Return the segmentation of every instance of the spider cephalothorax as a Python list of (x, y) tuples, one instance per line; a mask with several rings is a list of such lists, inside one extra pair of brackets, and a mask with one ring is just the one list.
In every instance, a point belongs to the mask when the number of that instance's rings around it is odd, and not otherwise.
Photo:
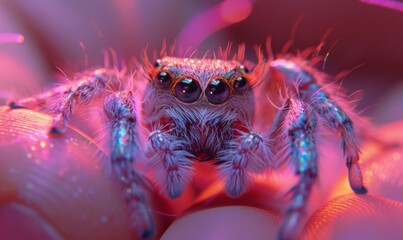
[[(233, 176), (233, 180), (227, 184), (227, 191), (232, 195), (239, 195), (244, 189), (247, 183), (247, 170), (256, 171), (267, 166), (271, 155), (261, 136), (251, 130), (254, 105), (253, 85), (256, 81), (248, 80), (257, 76), (257, 73), (248, 73), (247, 69), (237, 61), (230, 61), (206, 59), (194, 59), (165, 57), (157, 61), (154, 68), (150, 70), (150, 79), (144, 95), (143, 110), (143, 118), (151, 133), (150, 135), (151, 141), (146, 150), (146, 154), (158, 169), (166, 169), (164, 174), (159, 174), (156, 178), (162, 187), (171, 197), (176, 197), (184, 190), (184, 184), (188, 182), (192, 173), (192, 159), (205, 160), (213, 159), (217, 162), (224, 163), (224, 166), (220, 166), (223, 177)], [(229, 157), (234, 155), (240, 151), (240, 143), (247, 144), (247, 140), (250, 145), (243, 154), (250, 154), (258, 156), (254, 162), (236, 163), (244, 165), (232, 173), (228, 173), (230, 166), (225, 167)], [(158, 146), (165, 143), (170, 149), (168, 154)], [(254, 148), (261, 148), (255, 152)], [(262, 165), (259, 168), (253, 165)], [(164, 163), (171, 166), (165, 167)]]
[[(359, 118), (334, 89), (325, 87), (328, 77), (313, 68), (306, 60), (291, 56), (286, 56), (276, 59), (263, 60), (262, 54), (258, 54), (258, 62), (250, 73), (243, 64), (244, 48), (240, 48), (234, 60), (227, 60), (227, 52), (222, 59), (205, 59), (167, 57), (165, 53), (152, 65), (148, 58), (144, 59), (144, 74), (141, 69), (132, 69), (148, 80), (140, 98), (135, 98), (131, 92), (139, 91), (132, 82), (134, 76), (107, 69), (84, 73), (80, 81), (71, 83), (37, 96), (10, 104), (11, 108), (43, 104), (49, 96), (58, 100), (52, 104), (55, 115), (51, 134), (62, 134), (65, 130), (67, 120), (76, 105), (90, 102), (95, 98), (104, 99), (103, 110), (106, 117), (111, 167), (128, 206), (133, 226), (143, 238), (152, 235), (154, 230), (153, 218), (148, 206), (144, 191), (145, 181), (133, 164), (142, 155), (152, 171), (152, 179), (160, 190), (172, 198), (179, 197), (192, 179), (194, 161), (212, 160), (218, 168), (218, 175), (225, 183), (225, 189), (229, 195), (236, 197), (246, 190), (253, 174), (268, 170), (282, 159), (292, 163), (299, 180), (292, 189), (292, 202), (285, 215), (279, 234), (280, 239), (295, 238), (297, 225), (302, 217), (310, 192), (318, 174), (318, 159), (316, 133), (319, 125), (325, 125), (340, 134), (341, 145), (349, 171), (350, 186), (357, 193), (366, 193), (358, 163), (359, 155), (358, 139), (355, 132), (354, 123)], [(256, 114), (260, 114), (267, 128), (260, 132), (256, 130)], [(283, 105), (273, 114), (273, 108), (269, 109), (269, 97)], [(277, 92), (273, 93), (270, 89), (285, 90), (285, 97)], [(140, 129), (147, 129), (146, 137)], [(121, 87), (122, 83), (130, 87)]]

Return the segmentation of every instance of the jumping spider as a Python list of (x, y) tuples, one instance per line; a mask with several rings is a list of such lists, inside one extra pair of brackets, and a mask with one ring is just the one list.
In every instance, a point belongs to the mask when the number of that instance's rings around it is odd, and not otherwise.
[[(287, 160), (293, 164), (299, 180), (292, 189), (292, 202), (285, 214), (279, 233), (279, 240), (292, 237), (303, 214), (313, 185), (318, 174), (318, 156), (315, 135), (319, 125), (327, 125), (340, 135), (342, 149), (348, 169), (351, 188), (358, 194), (366, 193), (358, 163), (359, 157), (358, 141), (353, 125), (353, 119), (360, 119), (329, 84), (329, 77), (313, 68), (308, 61), (295, 56), (288, 55), (265, 60), (261, 52), (257, 54), (258, 61), (251, 72), (243, 65), (244, 51), (241, 47), (233, 60), (227, 60), (227, 52), (218, 59), (203, 59), (167, 57), (165, 53), (153, 64), (144, 56), (143, 68), (134, 69), (134, 76), (142, 76), (148, 80), (143, 93), (134, 95), (133, 75), (105, 68), (81, 74), (79, 80), (62, 86), (37, 96), (10, 103), (10, 108), (25, 107), (31, 108), (45, 104), (47, 99), (59, 99), (52, 104), (54, 115), (50, 135), (60, 135), (66, 131), (66, 124), (76, 105), (88, 104), (95, 99), (103, 99), (103, 110), (107, 120), (110, 164), (122, 190), (122, 194), (130, 210), (130, 219), (138, 234), (143, 237), (153, 236), (154, 222), (145, 197), (144, 179), (132, 165), (142, 155), (153, 171), (153, 181), (161, 191), (171, 198), (179, 197), (192, 179), (194, 161), (212, 160), (217, 166), (219, 176), (225, 183), (226, 192), (233, 197), (241, 195), (247, 188), (252, 175), (270, 169), (283, 160)], [(269, 113), (273, 108), (267, 104), (267, 97), (283, 103), (273, 119), (270, 115), (264, 116), (270, 126), (263, 132), (254, 131), (254, 115), (258, 109), (260, 114)], [(145, 128), (149, 131), (144, 140), (140, 130)], [(141, 142), (146, 142), (145, 146), (141, 146)], [(136, 99), (139, 94), (142, 99)]]

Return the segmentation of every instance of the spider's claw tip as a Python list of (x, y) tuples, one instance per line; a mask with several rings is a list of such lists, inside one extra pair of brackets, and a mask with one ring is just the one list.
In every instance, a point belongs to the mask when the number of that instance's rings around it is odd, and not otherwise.
[(168, 196), (172, 199), (176, 199), (182, 195), (182, 190), (180, 189), (176, 189), (174, 190), (169, 190), (167, 193)]
[(277, 239), (278, 240), (292, 240), (296, 238), (296, 237), (292, 235), (292, 233), (291, 232), (293, 231), (291, 231), (285, 232), (284, 229), (282, 229), (278, 232)]
[(22, 105), (17, 104), (17, 103), (13, 101), (9, 103), (8, 102), (8, 106), (12, 109), (25, 109), (26, 107)]
[(359, 166), (358, 163), (354, 163), (350, 165), (348, 165), (348, 177), (350, 185), (353, 191), (358, 194), (363, 194), (367, 193), (367, 190), (364, 185), (361, 171)]
[(141, 238), (145, 239), (148, 238), (152, 237), (154, 235), (155, 231), (155, 230), (153, 227), (147, 230), (142, 231), (141, 234)]
[(149, 219), (150, 221), (148, 226), (143, 229), (139, 232), (140, 234), (139, 236), (143, 239), (145, 239), (153, 237), (155, 233), (155, 225), (153, 220)]
[(353, 191), (358, 194), (365, 194), (369, 191), (363, 186), (359, 186), (361, 187), (352, 187)]
[(359, 182), (358, 182), (353, 179), (350, 178), (349, 180), (351, 189), (356, 193), (359, 194), (366, 194), (368, 191), (362, 182), (361, 178)]
[(64, 134), (65, 132), (65, 130), (55, 127), (51, 127), (50, 131), (49, 132), (50, 135), (55, 136), (60, 136)]

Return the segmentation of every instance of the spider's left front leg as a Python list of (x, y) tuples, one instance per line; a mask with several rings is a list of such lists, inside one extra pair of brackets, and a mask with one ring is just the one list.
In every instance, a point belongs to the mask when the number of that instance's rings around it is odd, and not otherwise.
[(154, 221), (146, 200), (144, 189), (146, 185), (141, 176), (134, 168), (133, 164), (138, 157), (139, 141), (139, 134), (137, 128), (137, 120), (135, 102), (131, 92), (122, 91), (113, 93), (107, 96), (104, 103), (104, 111), (108, 119), (109, 133), (110, 164), (111, 171), (122, 190), (125, 202), (128, 206), (129, 215), (132, 226), (137, 230), (139, 236), (146, 238), (152, 236), (155, 230)]

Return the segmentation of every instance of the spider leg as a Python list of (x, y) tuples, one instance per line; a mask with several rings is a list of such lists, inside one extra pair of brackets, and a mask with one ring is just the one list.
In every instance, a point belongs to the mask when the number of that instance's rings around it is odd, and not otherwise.
[(136, 160), (139, 147), (139, 135), (137, 129), (137, 121), (135, 105), (135, 101), (131, 92), (116, 92), (107, 96), (104, 103), (104, 110), (109, 121), (110, 130), (110, 163), (112, 172), (120, 185), (126, 202), (129, 206), (130, 218), (134, 228), (138, 230), (139, 236), (146, 238), (152, 236), (155, 230), (154, 221), (146, 200), (143, 188), (144, 183), (141, 177), (133, 167), (133, 162)]
[(348, 105), (340, 100), (333, 99), (335, 92), (330, 88), (328, 88), (333, 95), (326, 92), (323, 87), (325, 84), (322, 79), (324, 75), (323, 73), (318, 73), (312, 69), (306, 70), (295, 61), (283, 59), (278, 59), (271, 63), (271, 70), (281, 74), (284, 79), (285, 85), (294, 86), (297, 94), (298, 98), (314, 107), (319, 115), (326, 120), (329, 126), (337, 131), (340, 135), (342, 151), (346, 159), (346, 164), (348, 169), (350, 185), (354, 192), (361, 194), (365, 194), (367, 190), (363, 184), (362, 175), (359, 165), (359, 153), (358, 138), (355, 132), (353, 122), (349, 116), (350, 115), (354, 115), (354, 111), (350, 109)]
[(195, 156), (183, 149), (187, 149), (187, 143), (179, 138), (162, 129), (157, 129), (149, 134), (148, 142), (146, 146), (145, 154), (149, 161), (155, 175), (156, 184), (171, 198), (176, 198), (181, 195), (190, 181), (193, 175), (193, 168), (191, 159)]
[(353, 123), (342, 108), (340, 108), (336, 102), (331, 100), (327, 94), (322, 91), (318, 91), (313, 97), (319, 99), (311, 104), (316, 108), (320, 115), (326, 119), (332, 128), (339, 132), (341, 139), (341, 146), (343, 153), (346, 158), (346, 164), (348, 168), (349, 178), (350, 185), (354, 192), (361, 194), (367, 193), (367, 189), (365, 187), (363, 183), (362, 174), (358, 163), (359, 159), (359, 152), (358, 139), (354, 131)]
[(98, 69), (96, 70), (87, 72), (78, 77), (77, 81), (60, 86), (41, 94), (28, 98), (22, 99), (18, 101), (9, 103), (9, 107), (13, 109), (18, 108), (25, 108), (34, 109), (45, 106), (49, 101), (54, 115), (50, 131), (51, 134), (62, 134), (65, 132), (68, 120), (70, 116), (73, 112), (77, 104), (87, 104), (96, 97), (104, 96), (108, 88), (116, 89), (119, 84), (119, 80), (115, 70), (107, 69)]
[(299, 100), (288, 99), (282, 110), (277, 114), (281, 116), (282, 127), (281, 125), (281, 131), (285, 138), (288, 138), (289, 145), (286, 147), (291, 160), (295, 168), (295, 172), (299, 177), (298, 183), (291, 189), (292, 195), (292, 202), (285, 214), (279, 233), (279, 239), (294, 239), (297, 232), (298, 226), (303, 215), (311, 192), (312, 187), (317, 177), (317, 153), (314, 135), (315, 133), (317, 122), (317, 117), (315, 112), (305, 103)]
[(247, 187), (250, 179), (249, 174), (252, 173), (258, 173), (263, 171), (272, 165), (273, 158), (269, 144), (264, 140), (269, 138), (266, 138), (254, 131), (250, 131), (248, 132), (241, 132), (239, 137), (230, 142), (228, 148), (220, 151), (217, 154), (217, 161), (221, 163), (218, 168), (219, 170), (219, 174), (225, 181), (226, 192), (231, 196), (236, 197), (243, 193)]

